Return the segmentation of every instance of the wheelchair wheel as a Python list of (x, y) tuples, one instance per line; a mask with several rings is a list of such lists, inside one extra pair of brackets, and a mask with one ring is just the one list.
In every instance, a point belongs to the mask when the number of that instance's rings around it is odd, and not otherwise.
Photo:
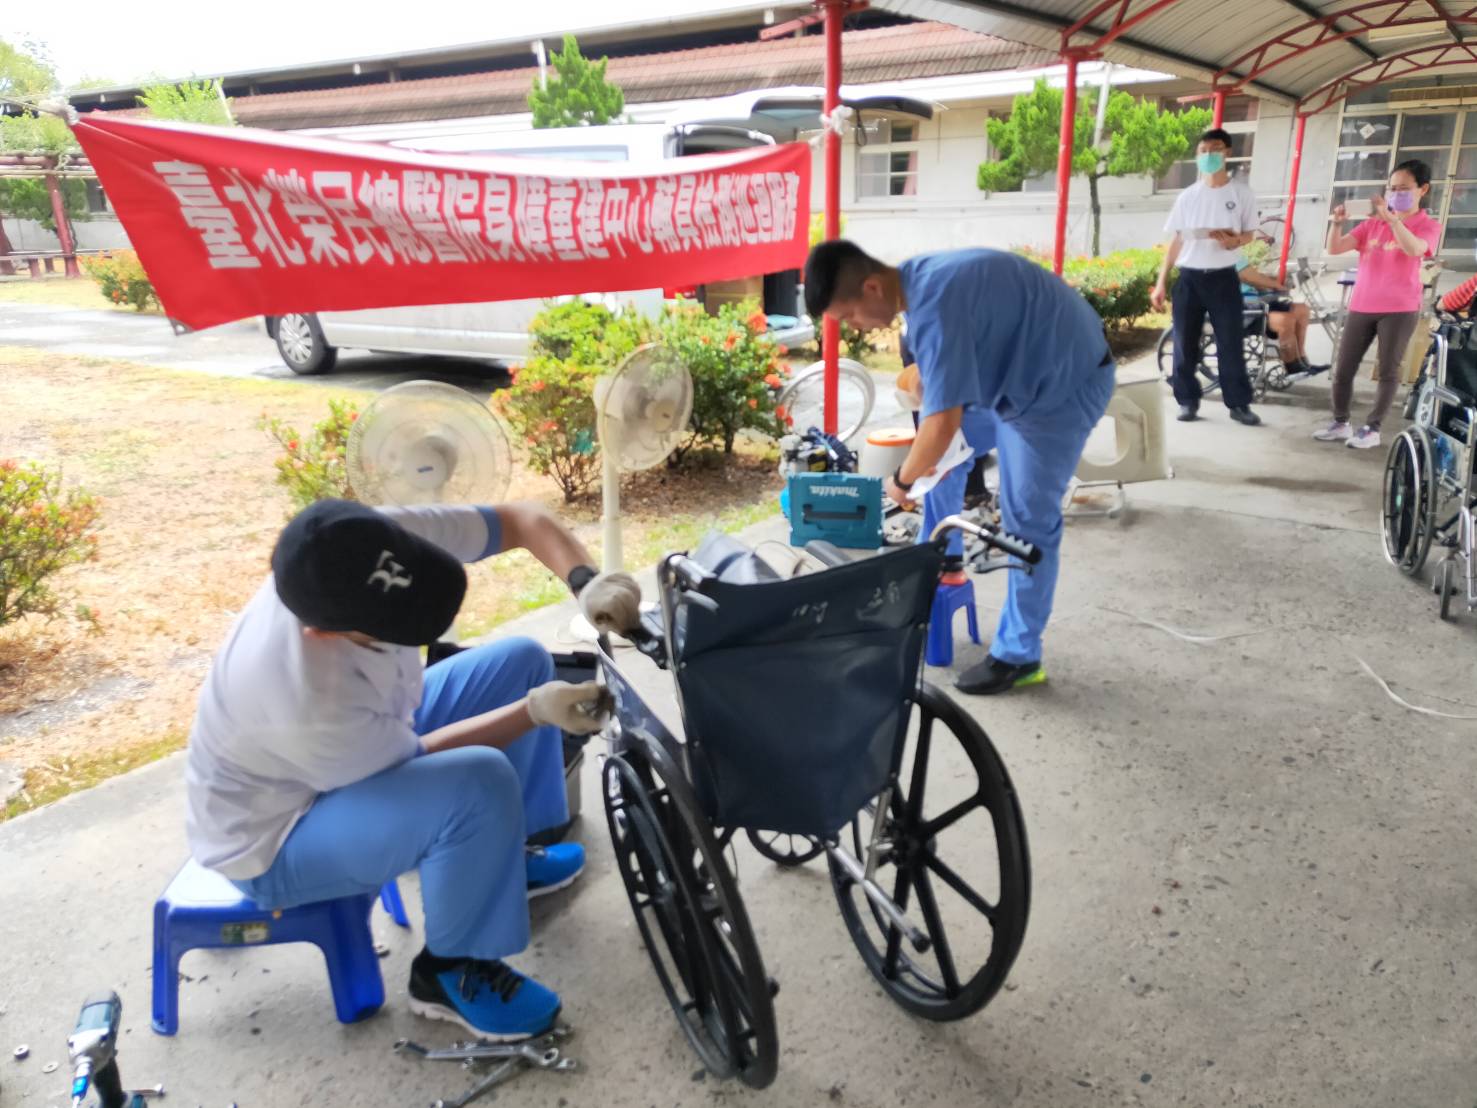
[(787, 868), (802, 865), (818, 856), (824, 848), (822, 844), (809, 837), (780, 832), (760, 831), (749, 829), (746, 834), (752, 846), (761, 856), (782, 867)]
[(925, 681), (915, 703), (895, 786), (888, 793), (883, 821), (874, 841), (875, 803), (852, 820), (849, 846), (864, 867), (869, 842), (881, 843), (873, 879), (903, 911), (920, 915), (929, 941), (926, 954), (909, 948), (901, 931), (881, 912), (846, 868), (830, 858), (830, 873), (844, 922), (867, 967), (892, 999), (914, 1014), (937, 1021), (961, 1020), (983, 1008), (1001, 987), (1023, 941), (1029, 909), (1030, 877), (1025, 827), (1015, 791), (1001, 759), (981, 727), (942, 691)]
[(1383, 476), (1381, 531), (1387, 560), (1407, 575), (1416, 575), (1425, 563), (1434, 533), (1437, 492), (1429, 432), (1418, 425), (1400, 432), (1392, 445)]
[(747, 916), (726, 862), (684, 776), (662, 749), (649, 745), (609, 756), (603, 770), (606, 811), (616, 858), (643, 941), (661, 985), (685, 1035), (706, 1068), (718, 1078), (737, 1077), (752, 1088), (763, 1088), (773, 1081), (777, 1068), (777, 1039), (771, 991)]
[[(1202, 378), (1202, 388), (1207, 390), (1219, 384), (1217, 356), (1214, 334), (1206, 330), (1202, 336), (1201, 355), (1198, 371)], [(1173, 328), (1166, 328), (1160, 339), (1157, 352), (1157, 358), (1160, 375), (1167, 382), (1172, 380), (1173, 368)]]

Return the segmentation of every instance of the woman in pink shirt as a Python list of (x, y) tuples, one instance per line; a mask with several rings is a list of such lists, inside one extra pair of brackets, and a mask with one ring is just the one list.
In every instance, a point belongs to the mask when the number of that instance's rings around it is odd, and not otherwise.
[[(1419, 319), (1421, 299), (1421, 258), (1433, 256), (1439, 240), (1441, 226), (1421, 208), (1430, 186), (1430, 167), (1420, 160), (1409, 160), (1398, 165), (1390, 176), (1386, 192), (1371, 199), (1372, 216), (1344, 235), (1345, 209), (1341, 203), (1334, 209), (1328, 243), (1329, 254), (1359, 250), (1358, 273), (1335, 361), (1332, 388), (1332, 422), (1312, 436), (1321, 441), (1344, 441), (1348, 447), (1369, 448), (1380, 445), (1379, 428), (1398, 388), (1398, 370)], [(1377, 335), (1379, 342), (1376, 398), (1364, 426), (1353, 432), (1349, 420), (1353, 381), (1359, 364)]]

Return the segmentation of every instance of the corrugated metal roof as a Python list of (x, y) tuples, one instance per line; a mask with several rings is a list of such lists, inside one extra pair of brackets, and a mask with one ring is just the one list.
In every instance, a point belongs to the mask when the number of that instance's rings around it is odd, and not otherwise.
[[(1257, 62), (1245, 56), (1257, 47), (1317, 20), (1363, 7), (1362, 17), (1374, 23), (1452, 20), (1453, 30), (1438, 38), (1371, 38), (1365, 34), (1325, 43), (1293, 58), (1289, 47), (1278, 47), (1262, 60), (1277, 62), (1247, 87), (1252, 93), (1293, 102), (1375, 63), (1420, 48), (1430, 49), (1433, 66), (1443, 60), (1434, 51), (1461, 39), (1477, 44), (1477, 15), (1462, 15), (1472, 8), (1425, 0), (1376, 4), (1366, 0), (1173, 0), (1111, 43), (1103, 52), (1107, 60), (1210, 82), (1217, 72), (1239, 64), (1229, 81), (1248, 75)], [(873, 7), (914, 18), (940, 21), (1058, 52), (1064, 31), (1100, 6), (1097, 0), (873, 0)], [(1073, 45), (1087, 46), (1111, 25), (1111, 12), (1073, 38)], [(1126, 0), (1127, 19), (1147, 9), (1154, 0)], [(1290, 46), (1311, 43), (1321, 30), (1312, 27), (1295, 36)], [(1334, 30), (1355, 30), (1359, 26), (1345, 15)], [(1476, 63), (1449, 67), (1477, 69)]]
[[(234, 116), (244, 125), (276, 129), (404, 122), (526, 112), (526, 97), (538, 73), (531, 68), (341, 88), (240, 97), (233, 101)], [(611, 58), (606, 76), (622, 88), (628, 104), (706, 98), (764, 87), (819, 84), (822, 79), (823, 51), (819, 37), (811, 36)], [(1048, 66), (1057, 62), (1053, 53), (985, 34), (938, 23), (921, 23), (847, 32), (844, 37), (845, 78), (849, 84)]]

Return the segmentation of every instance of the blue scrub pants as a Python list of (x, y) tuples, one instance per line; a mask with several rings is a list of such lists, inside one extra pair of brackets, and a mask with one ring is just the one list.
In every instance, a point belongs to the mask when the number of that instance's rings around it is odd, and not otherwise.
[[(1113, 392), (1116, 366), (1110, 361), (1094, 369), (1076, 392), (1048, 407), (1040, 400), (1023, 416), (1008, 419), (991, 412), (965, 408), (962, 429), (977, 458), (995, 448), (998, 456), (1002, 526), (1006, 532), (1036, 545), (1042, 557), (1031, 573), (1009, 571), (1006, 598), (989, 652), (997, 659), (1014, 664), (1039, 661), (1042, 656), (1042, 637), (1051, 613), (1060, 561), (1060, 546), (1064, 524), (1061, 505), (1090, 433), (1102, 417)], [(925, 497), (920, 541), (926, 541), (937, 521), (961, 510), (968, 463), (949, 471)], [(950, 541), (950, 553), (962, 553), (962, 538), (956, 534)]]
[[(524, 841), (532, 834), (568, 820), (560, 730), (552, 726), (532, 730), (502, 750), (472, 746), (419, 756), (368, 778), (320, 796), (292, 830), (266, 874), (235, 884), (264, 907), (277, 908), (377, 891), (382, 884), (410, 870), (420, 869), (427, 947), (439, 957), (501, 958), (525, 949), (529, 938)], [(516, 701), (555, 675), (548, 651), (528, 638), (511, 638), (461, 652), (426, 670), (423, 700), (413, 722), (419, 735)]]

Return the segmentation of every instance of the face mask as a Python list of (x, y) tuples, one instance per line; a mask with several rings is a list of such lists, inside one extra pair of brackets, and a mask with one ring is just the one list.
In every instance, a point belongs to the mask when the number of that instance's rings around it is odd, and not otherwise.
[(1225, 164), (1225, 157), (1223, 153), (1213, 152), (1198, 154), (1196, 160), (1198, 170), (1203, 174), (1212, 175), (1223, 169)]
[(1390, 209), (1397, 212), (1404, 212), (1412, 210), (1416, 206), (1417, 198), (1415, 192), (1407, 191), (1388, 190), (1385, 195), (1387, 204)]

